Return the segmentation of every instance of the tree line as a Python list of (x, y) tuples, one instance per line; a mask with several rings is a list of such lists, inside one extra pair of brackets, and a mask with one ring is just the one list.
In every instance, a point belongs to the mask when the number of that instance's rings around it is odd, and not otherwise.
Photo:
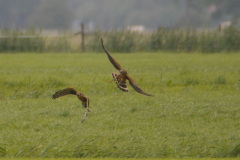
[(78, 20), (87, 23), (91, 22), (103, 29), (108, 29), (120, 27), (122, 28), (131, 25), (143, 25), (151, 29), (155, 29), (160, 26), (171, 27), (176, 27), (189, 26), (193, 27), (208, 26), (216, 24), (224, 20), (236, 20), (239, 18), (240, 10), (240, 1), (238, 0), (190, 0), (67, 0), (19, 0), (0, 0), (0, 26), (12, 27), (20, 27), (22, 28), (32, 26), (40, 27), (48, 29), (69, 29), (71, 26), (74, 20)]

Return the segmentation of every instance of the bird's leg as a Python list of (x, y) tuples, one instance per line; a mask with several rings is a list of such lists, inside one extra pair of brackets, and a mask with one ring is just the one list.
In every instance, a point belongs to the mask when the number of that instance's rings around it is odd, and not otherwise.
[(118, 85), (122, 82), (120, 81), (116, 83)]

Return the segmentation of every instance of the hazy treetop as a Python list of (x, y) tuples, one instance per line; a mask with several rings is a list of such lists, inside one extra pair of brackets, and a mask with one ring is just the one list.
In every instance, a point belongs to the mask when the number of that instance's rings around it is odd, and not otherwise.
[(30, 0), (32, 1), (26, 0), (0, 0), (0, 26), (13, 27), (18, 27), (22, 28), (30, 26), (34, 26), (49, 29), (69, 29), (76, 22), (91, 23), (97, 25), (102, 29), (109, 29), (118, 27), (122, 28), (131, 25), (143, 25), (150, 29), (156, 29), (161, 26), (170, 27), (178, 27), (183, 26), (200, 27), (202, 26), (207, 27), (215, 25), (222, 21), (227, 20), (238, 19), (240, 12), (240, 0), (169, 0)]

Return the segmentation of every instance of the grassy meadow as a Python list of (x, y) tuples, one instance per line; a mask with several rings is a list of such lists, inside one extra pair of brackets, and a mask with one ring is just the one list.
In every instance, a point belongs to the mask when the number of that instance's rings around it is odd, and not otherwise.
[[(102, 53), (69, 54), (65, 53), (31, 54), (22, 53), (18, 54), (0, 54), (0, 157), (10, 158), (17, 157), (22, 157), (77, 158), (85, 157), (90, 158), (174, 158), (189, 157), (193, 158), (204, 157), (239, 157), (240, 151), (240, 54), (193, 54), (181, 53), (177, 54), (167, 53), (140, 53), (126, 54), (112, 53), (112, 55), (130, 75), (142, 90), (155, 96), (150, 97), (139, 94), (128, 85), (130, 92), (125, 93), (118, 89), (112, 79), (110, 71), (116, 72), (115, 68), (111, 65), (106, 55)], [(52, 100), (51, 96), (57, 91), (72, 86), (90, 98), (90, 111), (84, 123), (80, 123), (85, 111), (78, 99), (71, 95)]]

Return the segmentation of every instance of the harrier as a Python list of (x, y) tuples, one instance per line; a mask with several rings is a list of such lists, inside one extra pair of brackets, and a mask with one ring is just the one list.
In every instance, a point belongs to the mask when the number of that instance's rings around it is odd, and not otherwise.
[(81, 122), (85, 122), (84, 121), (87, 115), (88, 110), (90, 113), (89, 106), (89, 98), (87, 97), (86, 96), (75, 89), (73, 88), (65, 88), (65, 89), (58, 91), (52, 96), (52, 99), (55, 99), (62, 96), (69, 95), (69, 94), (76, 95), (79, 100), (81, 100), (82, 104), (86, 109), (86, 111), (83, 118)]
[(128, 92), (128, 88), (127, 85), (126, 80), (128, 80), (130, 85), (131, 85), (134, 90), (141, 94), (148, 96), (154, 96), (149, 94), (148, 94), (141, 90), (143, 89), (139, 88), (132, 78), (130, 77), (126, 71), (127, 70), (124, 70), (116, 60), (112, 58), (110, 54), (107, 51), (104, 46), (102, 38), (101, 37), (101, 41), (103, 49), (107, 55), (109, 60), (110, 60), (110, 61), (115, 68), (120, 71), (120, 75), (119, 73), (116, 73), (112, 72), (113, 79), (116, 81), (117, 87), (121, 90), (125, 92)]

